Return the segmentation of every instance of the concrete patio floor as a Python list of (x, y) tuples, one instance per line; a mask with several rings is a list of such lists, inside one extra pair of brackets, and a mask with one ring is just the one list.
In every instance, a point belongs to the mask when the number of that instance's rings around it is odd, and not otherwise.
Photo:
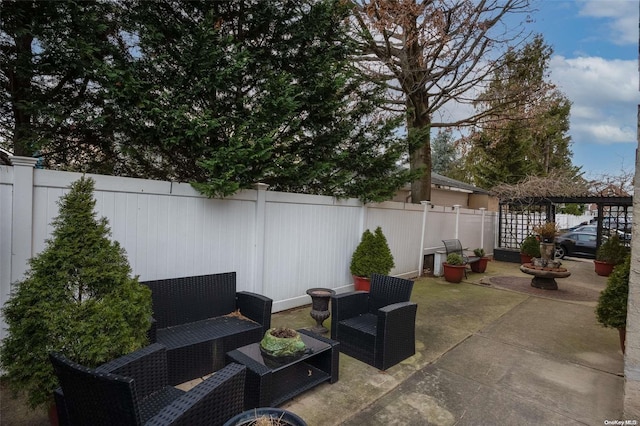
[[(528, 284), (531, 277), (520, 272), (517, 264), (492, 261), (484, 274), (469, 273), (468, 279), (459, 284), (448, 283), (442, 278), (427, 277), (416, 280), (412, 298), (418, 305), (416, 328), (416, 355), (383, 372), (346, 355), (340, 354), (340, 377), (338, 383), (321, 385), (280, 406), (299, 415), (311, 426), (338, 425), (475, 425), (518, 424), (537, 425), (576, 424), (603, 425), (605, 420), (621, 420), (623, 395), (623, 359), (616, 330), (603, 328), (596, 322), (594, 311), (598, 294), (606, 286), (606, 278), (595, 275), (592, 261), (566, 259), (563, 264), (572, 272), (571, 277), (558, 281), (559, 291), (534, 289)], [(5, 391), (0, 397), (0, 425), (27, 425), (48, 424), (44, 415), (26, 412), (19, 402), (9, 400)], [(271, 325), (310, 329), (316, 322), (309, 316), (310, 306), (273, 314)], [(330, 326), (330, 318), (323, 325)]]
[[(595, 275), (592, 261), (566, 259), (563, 264), (572, 272), (572, 276), (558, 281), (559, 291), (536, 289), (527, 284), (531, 277), (520, 272), (517, 264), (491, 261), (485, 274), (469, 274), (468, 279), (459, 284), (448, 283), (442, 278), (422, 278), (416, 281), (412, 298), (418, 305), (416, 329), (417, 355), (383, 372), (345, 355), (340, 354), (340, 380), (333, 385), (323, 384), (280, 406), (300, 415), (310, 425), (396, 425), (529, 424), (534, 425), (577, 424), (601, 425), (607, 420), (619, 420), (622, 416), (623, 386), (623, 361), (617, 330), (603, 328), (596, 321), (594, 311), (598, 294), (606, 286), (606, 278)], [(309, 317), (309, 308), (305, 307), (273, 315), (274, 326), (310, 327), (316, 323)], [(499, 285), (491, 284), (498, 277), (514, 277), (513, 289), (502, 279)]]

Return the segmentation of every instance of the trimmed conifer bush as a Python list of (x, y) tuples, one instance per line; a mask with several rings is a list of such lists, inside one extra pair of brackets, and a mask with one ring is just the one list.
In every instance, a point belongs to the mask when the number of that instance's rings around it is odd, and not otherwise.
[(538, 259), (541, 255), (540, 248), (540, 243), (534, 235), (528, 235), (523, 241), (521, 245), (521, 249), (520, 250), (523, 254), (531, 256)]
[(377, 227), (373, 234), (368, 229), (364, 231), (361, 241), (352, 256), (350, 267), (351, 274), (355, 276), (370, 278), (373, 273), (388, 275), (391, 270), (395, 265), (393, 256), (383, 233), (381, 227)]
[(607, 280), (607, 287), (601, 292), (596, 309), (596, 315), (598, 322), (607, 327), (620, 329), (626, 326), (628, 296), (629, 290), (630, 260), (630, 256), (627, 255), (623, 263), (616, 266)]
[(150, 290), (131, 277), (131, 270), (124, 251), (118, 243), (109, 239), (110, 232), (106, 218), (96, 219), (93, 195), (94, 183), (92, 179), (83, 177), (71, 185), (70, 191), (58, 201), (59, 215), (52, 223), (54, 228), (44, 250), (29, 261), (30, 268), (23, 281), (14, 283), (13, 291), (3, 310), (9, 333), (2, 342), (0, 361), (10, 387), (14, 393), (26, 392), (29, 404), (33, 408), (51, 403), (53, 391), (58, 384), (48, 357), (49, 352), (56, 351), (85, 366), (93, 367), (142, 347), (147, 343), (146, 333), (150, 326), (151, 308)]

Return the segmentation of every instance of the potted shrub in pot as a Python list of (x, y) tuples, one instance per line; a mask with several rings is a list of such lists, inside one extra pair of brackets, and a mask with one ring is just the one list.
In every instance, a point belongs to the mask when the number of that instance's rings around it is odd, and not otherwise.
[(14, 284), (14, 290), (3, 308), (8, 333), (1, 344), (0, 361), (9, 387), (17, 393), (25, 393), (32, 409), (49, 407), (50, 416), (57, 414), (53, 403), (53, 392), (58, 384), (49, 356), (49, 352), (59, 352), (78, 363), (93, 367), (145, 346), (151, 317), (151, 295), (149, 289), (139, 284), (137, 278), (131, 277), (131, 270), (123, 249), (108, 237), (110, 233), (106, 218), (96, 219), (94, 210), (93, 180), (83, 178), (71, 184), (71, 190), (59, 200), (59, 214), (52, 223), (53, 231), (44, 250), (30, 260), (30, 268), (23, 281)]
[(596, 315), (598, 322), (604, 326), (618, 329), (621, 347), (623, 354), (625, 351), (625, 339), (626, 329), (627, 307), (629, 288), (630, 260), (630, 256), (626, 256), (625, 261), (621, 264), (617, 265), (608, 279), (606, 288), (601, 292), (596, 309)]
[(445, 280), (448, 282), (457, 283), (461, 282), (465, 272), (466, 266), (461, 255), (457, 253), (452, 253), (447, 256), (446, 262), (443, 263), (443, 268)]
[(471, 271), (479, 273), (485, 273), (489, 258), (485, 256), (485, 252), (483, 248), (477, 248), (473, 251), (475, 256), (481, 258), (476, 262), (470, 263)]
[(370, 278), (373, 273), (377, 273), (383, 275), (388, 275), (391, 270), (395, 265), (393, 256), (388, 245), (386, 238), (383, 233), (381, 227), (377, 227), (373, 234), (368, 229), (364, 231), (361, 241), (352, 255), (350, 266), (350, 271), (354, 278), (355, 291), (369, 291), (370, 287)]
[(628, 252), (627, 248), (622, 244), (617, 234), (614, 234), (601, 244), (596, 253), (596, 258), (594, 261), (594, 265), (596, 274), (602, 276), (609, 276), (612, 272), (615, 266), (624, 262)]
[(538, 240), (535, 235), (528, 235), (523, 241), (521, 245), (520, 252), (521, 264), (531, 263), (532, 258), (537, 258), (541, 256), (540, 249), (540, 244)]

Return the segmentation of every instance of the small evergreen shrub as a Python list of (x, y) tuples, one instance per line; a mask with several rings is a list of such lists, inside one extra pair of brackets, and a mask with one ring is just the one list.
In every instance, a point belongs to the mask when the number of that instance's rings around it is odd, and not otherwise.
[(540, 248), (540, 243), (534, 235), (528, 235), (523, 241), (521, 245), (521, 253), (527, 255), (537, 258), (541, 257)]
[(483, 257), (485, 256), (485, 252), (483, 248), (477, 248), (473, 250), (475, 256), (479, 257)]
[(463, 265), (464, 261), (463, 262), (463, 258), (460, 254), (456, 253), (452, 253), (448, 255), (446, 259), (446, 263), (450, 265)]
[(618, 328), (622, 328), (626, 326), (628, 296), (629, 290), (630, 256), (626, 256), (625, 261), (621, 264), (617, 265), (607, 280), (607, 287), (601, 292), (596, 309), (596, 316), (598, 321), (605, 327)]
[(9, 330), (2, 344), (0, 361), (8, 383), (14, 394), (25, 391), (31, 408), (51, 403), (53, 390), (59, 385), (47, 355), (54, 350), (77, 362), (90, 368), (140, 348), (147, 343), (146, 333), (150, 326), (151, 308), (150, 290), (139, 284), (137, 278), (130, 278), (131, 270), (123, 250), (118, 243), (108, 239), (110, 232), (105, 218), (96, 219), (94, 210), (93, 180), (83, 177), (71, 185), (70, 191), (59, 200), (59, 216), (52, 221), (53, 232), (43, 251), (30, 260), (30, 269), (23, 281), (15, 283), (13, 292), (2, 310)]
[(375, 233), (371, 233), (368, 229), (364, 231), (361, 241), (352, 255), (350, 266), (350, 271), (352, 275), (362, 277), (370, 278), (373, 273), (388, 275), (391, 270), (395, 265), (393, 256), (388, 245), (386, 238), (383, 233), (381, 227), (377, 227)]
[(596, 252), (596, 260), (616, 265), (618, 265), (624, 262), (629, 252), (626, 247), (622, 244), (618, 235), (614, 234), (603, 242)]

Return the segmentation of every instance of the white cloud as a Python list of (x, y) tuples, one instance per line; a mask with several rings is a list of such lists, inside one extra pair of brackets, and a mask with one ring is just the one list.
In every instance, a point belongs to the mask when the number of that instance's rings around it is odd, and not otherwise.
[(598, 57), (582, 57), (570, 59), (560, 56), (554, 56), (550, 62), (551, 79), (572, 102), (571, 119), (571, 133), (574, 143), (587, 142), (600, 144), (627, 143), (636, 141), (636, 114), (637, 106), (640, 102), (640, 94), (638, 90), (638, 77), (637, 62), (633, 60), (608, 60)]
[(607, 23), (602, 27), (607, 31), (604, 34), (612, 43), (620, 45), (633, 44), (638, 44), (638, 17), (639, 9), (637, 1), (631, 0), (587, 0), (579, 3), (581, 4), (580, 16), (584, 16), (604, 19)]

